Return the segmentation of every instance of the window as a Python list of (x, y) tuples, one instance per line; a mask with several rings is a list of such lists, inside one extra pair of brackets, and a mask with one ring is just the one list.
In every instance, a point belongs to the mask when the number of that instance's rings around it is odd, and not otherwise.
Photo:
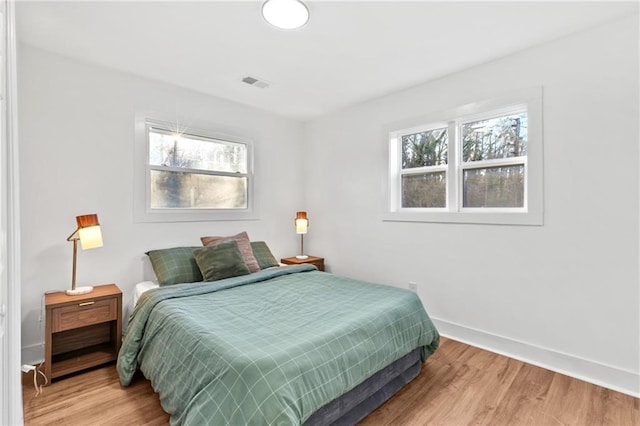
[(530, 90), (517, 94), (509, 99), (498, 99), (461, 107), (450, 111), (434, 114), (432, 123), (389, 131), (389, 201), (385, 220), (391, 220), (542, 225), (542, 168), (541, 91)]
[(205, 130), (190, 129), (178, 132), (174, 130), (177, 126), (156, 120), (142, 119), (137, 122), (136, 162), (143, 162), (144, 170), (138, 174), (138, 190), (136, 196), (136, 218), (140, 221), (179, 221), (248, 219), (253, 218), (251, 191), (252, 180), (251, 167), (251, 146), (248, 140), (237, 137), (221, 136)]

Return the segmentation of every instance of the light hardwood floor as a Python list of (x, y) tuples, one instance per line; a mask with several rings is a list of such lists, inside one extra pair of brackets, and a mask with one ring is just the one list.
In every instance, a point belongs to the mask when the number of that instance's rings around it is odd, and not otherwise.
[[(640, 426), (640, 399), (635, 398), (451, 340), (443, 338), (440, 347), (424, 366), (419, 376), (386, 403), (362, 421), (361, 426), (400, 425), (585, 425)], [(81, 374), (57, 381), (44, 389), (44, 394), (34, 398), (34, 386), (27, 384), (23, 387), (25, 425), (167, 425), (169, 417), (162, 409), (148, 381), (141, 376), (137, 376), (129, 388), (120, 387), (114, 364)]]

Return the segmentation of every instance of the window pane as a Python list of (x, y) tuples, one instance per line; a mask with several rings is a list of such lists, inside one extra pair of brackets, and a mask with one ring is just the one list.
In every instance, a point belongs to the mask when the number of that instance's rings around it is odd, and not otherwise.
[(465, 123), (462, 126), (463, 148), (463, 161), (467, 162), (523, 156), (527, 156), (527, 112), (521, 113), (480, 121)]
[(247, 208), (247, 177), (216, 176), (191, 173), (175, 172), (151, 170), (151, 197), (150, 204), (151, 208), (207, 208), (226, 209)]
[(213, 139), (203, 140), (187, 135), (176, 135), (164, 133), (150, 129), (149, 134), (149, 164), (160, 166), (197, 169), (212, 171), (247, 173), (247, 148), (245, 144), (222, 141)]
[(447, 164), (447, 147), (448, 141), (447, 128), (442, 128), (401, 136), (402, 147), (402, 168), (405, 169), (430, 166), (443, 165)]
[(408, 208), (416, 207), (419, 208), (427, 208), (446, 207), (446, 172), (433, 172), (435, 173), (414, 174), (402, 176), (402, 208)]
[(517, 166), (496, 167), (464, 170), (463, 177), (464, 182), (463, 193), (463, 207), (524, 207), (524, 165), (515, 165)]

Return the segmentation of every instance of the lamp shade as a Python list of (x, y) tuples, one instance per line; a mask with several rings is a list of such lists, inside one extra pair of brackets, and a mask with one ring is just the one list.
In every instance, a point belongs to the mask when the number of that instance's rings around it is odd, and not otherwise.
[(100, 225), (96, 214), (77, 216), (76, 218), (78, 229), (78, 236), (83, 250), (96, 248), (104, 246), (101, 233)]
[(296, 229), (296, 233), (299, 234), (306, 234), (308, 229), (309, 221), (306, 212), (301, 211), (296, 213), (295, 223)]

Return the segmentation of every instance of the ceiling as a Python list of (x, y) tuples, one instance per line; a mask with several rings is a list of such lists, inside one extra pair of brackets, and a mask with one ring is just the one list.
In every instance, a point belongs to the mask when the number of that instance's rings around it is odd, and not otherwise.
[[(17, 1), (16, 12), (18, 41), (67, 56), (180, 86), (270, 111), (277, 114), (304, 121), (519, 51), (622, 16), (638, 13), (638, 2), (534, 2), (332, 1), (306, 1), (311, 15), (309, 23), (299, 30), (277, 30), (261, 18), (261, 1), (71, 1)], [(247, 75), (268, 81), (270, 87), (262, 89), (240, 82)]]

